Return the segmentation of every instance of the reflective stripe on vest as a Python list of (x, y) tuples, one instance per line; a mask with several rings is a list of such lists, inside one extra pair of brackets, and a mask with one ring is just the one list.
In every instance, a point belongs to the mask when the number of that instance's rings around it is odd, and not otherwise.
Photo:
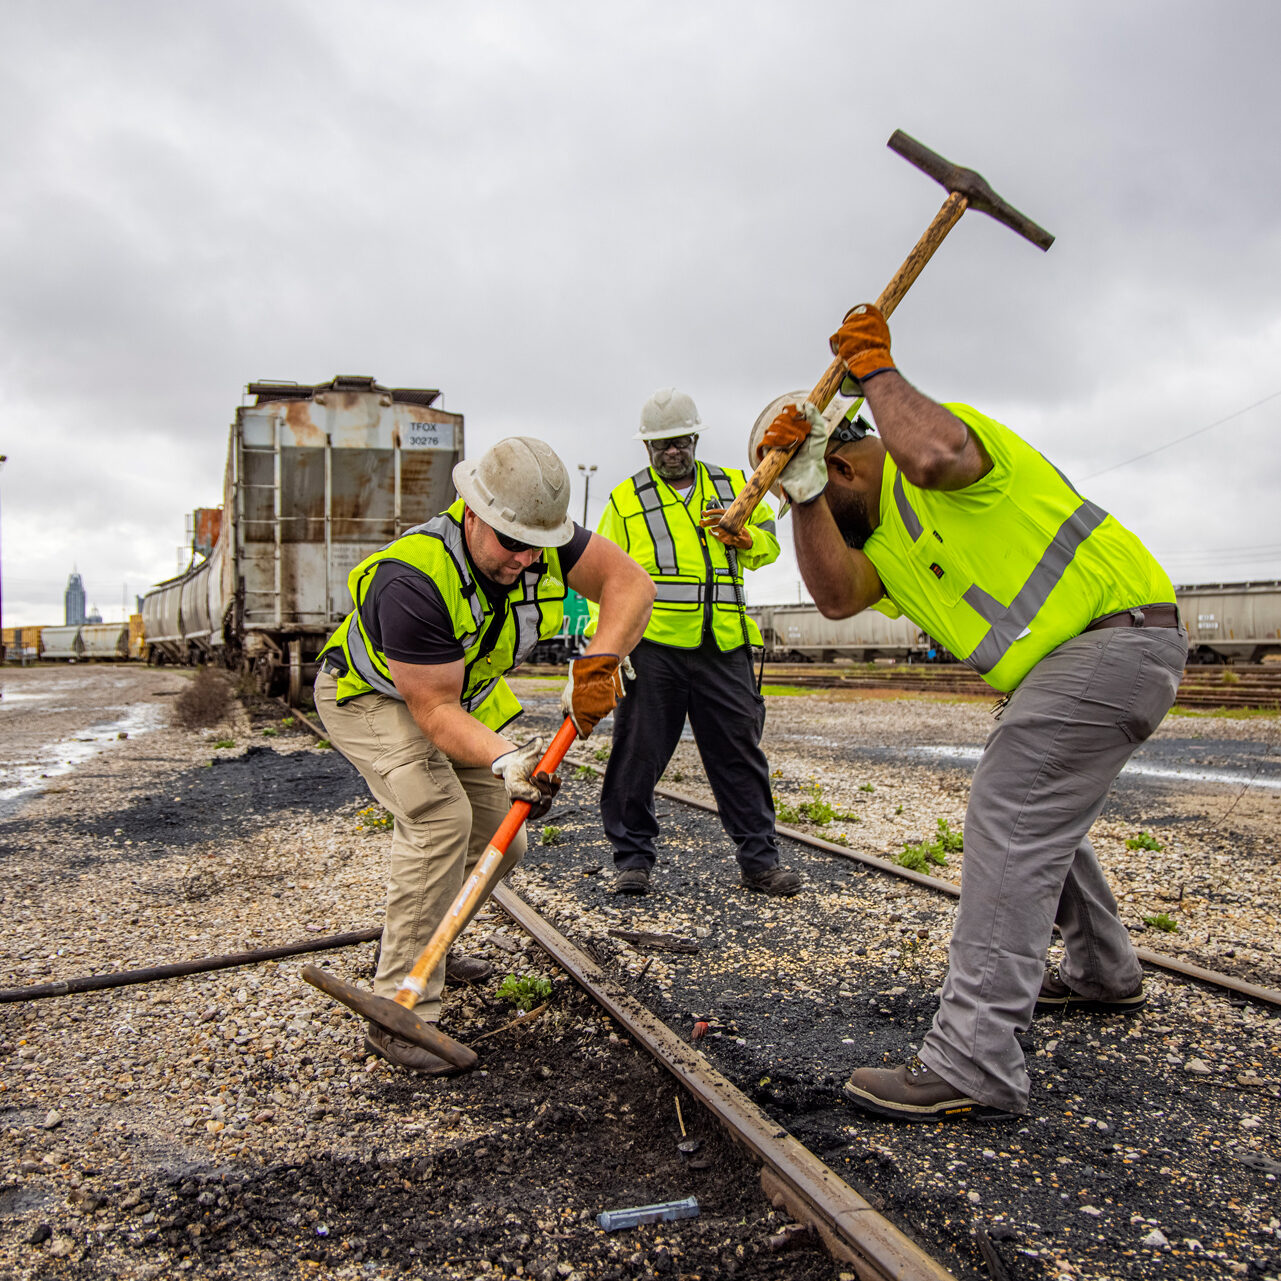
[[(1040, 611), (1080, 547), (1109, 514), (1085, 498), (1063, 522), (1007, 608), (977, 584), (971, 584), (961, 596), (990, 627), (963, 663), (984, 675), (992, 671)], [(905, 493), (901, 472), (894, 477), (894, 496), (900, 519), (914, 543), (923, 533), (923, 525)], [(1064, 478), (1072, 492), (1076, 492)]]

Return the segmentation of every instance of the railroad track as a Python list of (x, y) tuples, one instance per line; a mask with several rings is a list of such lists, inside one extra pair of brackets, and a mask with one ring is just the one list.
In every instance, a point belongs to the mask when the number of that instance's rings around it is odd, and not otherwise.
[[(688, 1044), (593, 957), (570, 941), (534, 907), (503, 885), (493, 899), (595, 1001), (628, 1030), (629, 1034), (708, 1108), (719, 1124), (760, 1162), (762, 1186), (774, 1204), (817, 1233), (834, 1257), (852, 1266), (862, 1281), (895, 1277), (943, 1278), (953, 1275), (887, 1219), (867, 1199), (711, 1065), (708, 1057)], [(834, 859), (855, 863), (955, 899), (960, 892), (956, 885), (814, 837), (802, 831), (780, 826), (779, 835)], [(1144, 964), (1271, 1008), (1281, 1007), (1281, 992), (1153, 952), (1139, 950)], [(657, 796), (704, 813), (716, 813), (715, 806), (674, 788), (658, 788)], [(992, 1246), (975, 1230), (975, 1247), (987, 1258)], [(600, 773), (591, 760), (569, 758), (573, 765)], [(321, 728), (304, 715), (299, 718), (320, 736)]]
[[(981, 677), (962, 664), (912, 664), (891, 666), (872, 664), (790, 664), (766, 662), (764, 684), (828, 690), (869, 690), (995, 698), (995, 692)], [(1191, 666), (1187, 668), (1180, 687), (1177, 706), (1194, 710), (1231, 709), (1281, 710), (1281, 664), (1261, 663), (1226, 666)], [(520, 672), (521, 676), (551, 678), (563, 676), (563, 668), (526, 666)]]

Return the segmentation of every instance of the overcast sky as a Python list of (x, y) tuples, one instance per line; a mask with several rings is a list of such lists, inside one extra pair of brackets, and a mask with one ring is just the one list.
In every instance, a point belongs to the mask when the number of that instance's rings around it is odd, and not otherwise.
[[(597, 463), (590, 520), (596, 522), (606, 490), (645, 462), (633, 435), (642, 401), (668, 384), (692, 394), (702, 415), (701, 458), (742, 466), (749, 425), (775, 394), (812, 385), (828, 363), (827, 339), (848, 306), (878, 294), (938, 209), (944, 190), (884, 147), (896, 127), (985, 177), (1002, 196), (1059, 237), (1046, 255), (980, 213), (963, 218), (893, 317), (894, 353), (903, 372), (931, 396), (969, 402), (1013, 427), (1147, 542), (1177, 581), (1281, 577), (1281, 136), (1281, 6), (1270, 0), (1235, 3), (723, 3), (341, 3), (3, 0), (0, 91), (0, 502), (5, 624), (62, 622), (62, 590), (74, 565), (106, 618), (175, 568), (185, 512), (219, 503), (229, 424), (247, 381), (371, 374), (386, 385), (442, 388), (445, 408), (464, 413), (470, 454), (511, 433), (545, 437), (570, 465)], [(748, 579), (752, 602), (796, 600), (798, 579), (788, 531), (779, 563)]]

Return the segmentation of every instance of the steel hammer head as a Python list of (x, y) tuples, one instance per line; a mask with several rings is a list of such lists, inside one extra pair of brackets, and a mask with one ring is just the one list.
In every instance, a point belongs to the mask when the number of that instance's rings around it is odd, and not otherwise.
[(965, 197), (968, 207), (982, 211), (1018, 233), (1044, 251), (1054, 242), (1054, 236), (1015, 209), (993, 191), (984, 178), (973, 170), (956, 166), (900, 130), (896, 130), (887, 143), (888, 147), (937, 181), (950, 193), (957, 193)]

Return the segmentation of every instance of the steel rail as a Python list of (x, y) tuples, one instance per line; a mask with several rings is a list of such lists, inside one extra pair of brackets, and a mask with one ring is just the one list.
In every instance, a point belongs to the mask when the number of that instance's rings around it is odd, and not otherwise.
[(762, 1163), (761, 1186), (773, 1203), (813, 1229), (836, 1260), (852, 1265), (861, 1281), (943, 1281), (954, 1276), (877, 1211), (870, 1203), (716, 1070), (701, 1053), (683, 1041), (641, 1002), (634, 998), (513, 891), (501, 884), (492, 896), (499, 907), (543, 948), (561, 968), (666, 1068)]
[(43, 984), (0, 991), (0, 1003), (11, 1003), (153, 982), (259, 963), (265, 961), (347, 947), (381, 938), (381, 927), (320, 937), (295, 943), (111, 973), (84, 976)]

